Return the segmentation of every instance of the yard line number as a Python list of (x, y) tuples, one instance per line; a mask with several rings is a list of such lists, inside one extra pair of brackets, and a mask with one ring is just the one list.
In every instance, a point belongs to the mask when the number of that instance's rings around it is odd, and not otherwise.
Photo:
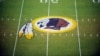
[[(50, 1), (48, 0), (40, 0), (40, 3), (48, 3)], [(58, 3), (58, 0), (50, 0), (51, 3)]]
[(92, 0), (93, 3), (100, 3), (100, 0)]

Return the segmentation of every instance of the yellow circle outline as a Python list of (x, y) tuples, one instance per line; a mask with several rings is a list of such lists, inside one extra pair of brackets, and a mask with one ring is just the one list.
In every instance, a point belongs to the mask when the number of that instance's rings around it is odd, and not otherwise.
[[(33, 28), (37, 30), (38, 31), (48, 33), (61, 33), (68, 32), (76, 28), (77, 24), (75, 20), (72, 19), (67, 17), (57, 16), (51, 16), (47, 17), (49, 16), (43, 16), (45, 17), (40, 17), (33, 20), (32, 21)], [(51, 18), (61, 18), (65, 20), (70, 22), (72, 24), (69, 28), (62, 30), (48, 30), (44, 29), (46, 30), (40, 29), (40, 28), (36, 26), (36, 21), (37, 23), (40, 19), (41, 20), (48, 18), (46, 19)]]

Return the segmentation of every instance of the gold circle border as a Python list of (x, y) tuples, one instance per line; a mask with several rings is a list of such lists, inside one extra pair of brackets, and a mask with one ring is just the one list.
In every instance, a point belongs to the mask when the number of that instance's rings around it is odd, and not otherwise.
[[(61, 33), (68, 32), (76, 28), (77, 24), (76, 21), (71, 18), (60, 16), (51, 16), (47, 17), (49, 16), (43, 16), (45, 17), (40, 17), (33, 20), (32, 21), (33, 29), (34, 29), (41, 32), (48, 33)], [(46, 19), (51, 18), (61, 18), (71, 23), (72, 24), (69, 28), (62, 30), (46, 30), (40, 29), (40, 28), (36, 26), (36, 22), (40, 21), (41, 20), (48, 18)]]

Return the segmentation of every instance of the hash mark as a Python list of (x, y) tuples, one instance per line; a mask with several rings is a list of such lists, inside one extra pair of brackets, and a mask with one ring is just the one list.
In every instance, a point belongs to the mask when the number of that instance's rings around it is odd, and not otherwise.
[(87, 34), (84, 34), (84, 38), (86, 35)]
[(41, 36), (43, 36), (43, 33), (41, 33)]
[(7, 20), (9, 21), (11, 19), (8, 18)]
[(61, 36), (61, 34), (58, 35)]
[(27, 20), (25, 17), (25, 22)]
[(1, 22), (2, 21), (5, 19), (1, 18)]
[(11, 34), (10, 32), (10, 36), (13, 36), (12, 32)]
[(32, 22), (32, 19), (31, 20)]
[(94, 35), (90, 34), (90, 38), (91, 37)]
[(73, 36), (74, 36), (73, 32), (72, 35)]
[(13, 21), (15, 21), (15, 18), (13, 18)]
[(84, 22), (84, 19), (82, 19), (82, 22)]
[(36, 36), (37, 36), (36, 32), (35, 35)]
[(97, 37), (99, 37), (99, 34), (96, 34)]
[(55, 36), (55, 34), (52, 35)]
[(97, 19), (94, 19), (94, 23), (96, 20)]
[(87, 20), (90, 21), (90, 19)]
[(65, 35), (68, 36), (68, 34)]
[(3, 36), (5, 37), (6, 35), (4, 32)]

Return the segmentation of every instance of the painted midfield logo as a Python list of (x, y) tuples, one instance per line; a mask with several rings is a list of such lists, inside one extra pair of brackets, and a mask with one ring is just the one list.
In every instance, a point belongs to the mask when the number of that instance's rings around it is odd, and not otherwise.
[(55, 33), (60, 33), (69, 31), (75, 28), (76, 28), (76, 21), (72, 20), (73, 19), (62, 17), (56, 16), (52, 16), (50, 17), (44, 17), (38, 18), (32, 21), (33, 27), (35, 29), (42, 32)]
[(35, 29), (41, 32), (50, 33), (62, 33), (70, 31), (76, 28), (76, 21), (70, 18), (63, 17), (55, 16), (51, 16), (49, 17), (45, 17), (37, 18), (33, 20), (31, 21), (33, 22), (29, 22), (24, 25), (20, 28), (19, 32), (18, 36), (19, 34), (19, 37), (24, 36), (28, 39), (32, 39), (34, 34), (33, 33), (33, 32)]

